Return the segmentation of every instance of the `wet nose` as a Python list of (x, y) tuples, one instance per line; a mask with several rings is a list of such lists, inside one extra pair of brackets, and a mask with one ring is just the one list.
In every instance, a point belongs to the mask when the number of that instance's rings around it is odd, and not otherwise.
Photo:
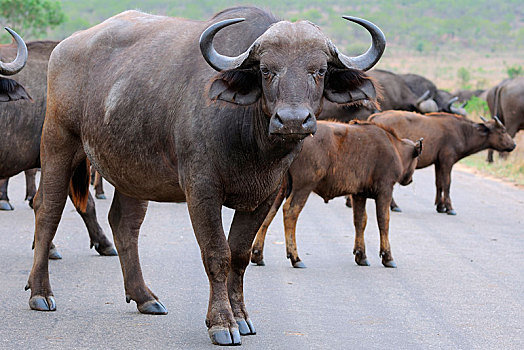
[(317, 128), (315, 115), (308, 109), (303, 107), (285, 107), (277, 110), (270, 120), (269, 131), (270, 134), (291, 135), (306, 135), (315, 133)]

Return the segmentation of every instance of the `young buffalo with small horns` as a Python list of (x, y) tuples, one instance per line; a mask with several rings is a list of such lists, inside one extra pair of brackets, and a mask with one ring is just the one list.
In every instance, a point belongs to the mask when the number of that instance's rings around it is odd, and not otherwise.
[(291, 192), (283, 208), (287, 255), (294, 267), (306, 267), (298, 256), (295, 235), (298, 217), (312, 191), (322, 197), (326, 203), (335, 197), (352, 195), (354, 223), (356, 233), (354, 248), (355, 261), (358, 265), (369, 266), (365, 251), (364, 232), (367, 220), (365, 205), (367, 198), (375, 198), (378, 225), (380, 233), (380, 256), (385, 267), (397, 267), (391, 253), (388, 235), (389, 231), (389, 210), (394, 184), (398, 181), (402, 186), (411, 183), (418, 157), (422, 150), (422, 140), (415, 142), (405, 139), (401, 140), (392, 131), (384, 129), (372, 123), (354, 121), (348, 124), (320, 121), (318, 125), (318, 130), (314, 137), (306, 138), (302, 151), (289, 168), (289, 175), (267, 217), (258, 232), (252, 250), (251, 261), (264, 266), (263, 249), (265, 237), (268, 228), (283, 200), (286, 192)]
[[(34, 261), (28, 284), (31, 290), (30, 307), (35, 310), (54, 311), (56, 307), (49, 280), (47, 254), (62, 213), (70, 184), (76, 205), (85, 208), (89, 177), (88, 162), (116, 188), (109, 218), (122, 268), (127, 302), (134, 300), (140, 312), (150, 314), (166, 314), (167, 310), (144, 282), (138, 256), (138, 235), (149, 201), (180, 202), (186, 201), (210, 287), (210, 296), (206, 323), (212, 343), (223, 345), (237, 345), (241, 343), (240, 335), (255, 334), (255, 328), (248, 315), (243, 296), (243, 276), (249, 261), (252, 242), (274, 201), (284, 175), (301, 148), (305, 137), (316, 132), (316, 116), (321, 110), (323, 97), (338, 103), (351, 103), (376, 97), (372, 82), (363, 71), (370, 69), (380, 58), (385, 48), (385, 37), (378, 27), (367, 21), (350, 17), (346, 18), (365, 27), (372, 34), (372, 47), (359, 57), (344, 56), (315, 25), (306, 21), (290, 22), (277, 20), (270, 14), (252, 6), (223, 10), (208, 21), (195, 21), (128, 11), (115, 16), (92, 28), (74, 34), (60, 43), (52, 53), (49, 64), (47, 112), (42, 134), (41, 155), (42, 172), (40, 186), (34, 202), (36, 220)], [(236, 210), (227, 240), (223, 229), (221, 211), (223, 205)]]

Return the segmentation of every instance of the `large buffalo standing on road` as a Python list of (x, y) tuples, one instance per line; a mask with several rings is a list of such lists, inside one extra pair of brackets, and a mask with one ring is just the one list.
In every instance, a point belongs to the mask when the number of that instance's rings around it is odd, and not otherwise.
[[(0, 75), (4, 75), (9, 76), (17, 73), (24, 68), (28, 57), (27, 48), (22, 38), (15, 32), (9, 28), (5, 27), (6, 30), (11, 34), (15, 41), (16, 46), (10, 45), (0, 45), (0, 48), (13, 47), (16, 52), (16, 57), (11, 63), (6, 63), (2, 61), (3, 57), (0, 57)], [(21, 84), (14, 80), (6, 78), (0, 76), (0, 102), (14, 101), (22, 99), (31, 99)]]
[(515, 144), (498, 119), (483, 123), (475, 123), (467, 118), (445, 113), (433, 113), (426, 115), (421, 115), (416, 113), (399, 111), (390, 111), (372, 115), (369, 119), (379, 125), (393, 129), (400, 137), (414, 140), (420, 138), (424, 138), (424, 150), (419, 158), (417, 169), (423, 168), (435, 164), (436, 197), (435, 202), (437, 212), (453, 215), (457, 214), (452, 206), (450, 195), (451, 171), (454, 164), (465, 157), (488, 148), (493, 148), (500, 151), (510, 151), (515, 148)]
[[(27, 43), (27, 49), (30, 55), (25, 68), (16, 75), (16, 79), (30, 90), (34, 102), (18, 101), (4, 104), (0, 110), (0, 129), (4, 135), (0, 139), (0, 180), (0, 204), (5, 209), (11, 209), (7, 195), (7, 178), (26, 170), (26, 199), (31, 200), (34, 193), (31, 188), (34, 184), (35, 168), (40, 167), (40, 142), (46, 107), (47, 77), (47, 70), (49, 58), (52, 51), (59, 42), (53, 41), (36, 41)], [(87, 210), (79, 212), (87, 227), (89, 233), (91, 246), (95, 248), (100, 255), (116, 255), (115, 249), (104, 233), (97, 221), (94, 201), (89, 194)], [(0, 56), (5, 57), (14, 56), (16, 49), (12, 46), (0, 46)], [(50, 249), (50, 258), (57, 259), (61, 257), (52, 243)]]
[[(372, 35), (372, 47), (364, 54), (355, 58), (343, 55), (318, 27), (307, 21), (290, 22), (277, 20), (272, 15), (255, 8), (243, 7), (224, 11), (205, 22), (151, 15), (135, 11), (124, 12), (90, 29), (76, 33), (59, 44), (53, 52), (49, 64), (47, 113), (42, 135), (41, 157), (42, 171), (39, 189), (34, 201), (36, 222), (34, 263), (28, 282), (31, 292), (30, 305), (32, 309), (50, 311), (56, 308), (49, 280), (47, 252), (59, 222), (70, 184), (77, 206), (84, 207), (88, 188), (88, 160), (116, 188), (109, 218), (121, 262), (127, 301), (134, 300), (141, 313), (162, 314), (168, 312), (144, 282), (139, 262), (137, 244), (140, 226), (146, 213), (148, 200), (178, 202), (187, 201), (190, 216), (210, 285), (210, 297), (206, 322), (212, 342), (223, 345), (241, 344), (240, 335), (256, 333), (243, 301), (243, 276), (249, 261), (252, 242), (274, 200), (284, 174), (301, 148), (303, 139), (316, 131), (316, 115), (321, 110), (323, 97), (336, 103), (348, 103), (362, 99), (374, 99), (374, 85), (364, 72), (378, 61), (385, 47), (385, 38), (376, 26), (362, 19), (346, 18), (365, 27)], [(222, 204), (236, 210), (228, 238), (224, 234), (221, 215)], [(245, 22), (223, 29), (242, 20), (237, 17), (246, 18)], [(214, 41), (221, 54), (214, 50)]]
[[(487, 94), (487, 102), (492, 116), (497, 116), (505, 126), (509, 135), (513, 138), (518, 131), (524, 129), (524, 77), (517, 77), (517, 78), (505, 80), (489, 90)], [(491, 149), (488, 154), (488, 161), (493, 163), (493, 152)]]

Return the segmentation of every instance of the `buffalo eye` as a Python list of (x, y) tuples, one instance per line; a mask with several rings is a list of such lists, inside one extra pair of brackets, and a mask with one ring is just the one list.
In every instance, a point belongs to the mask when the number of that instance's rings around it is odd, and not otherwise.
[(271, 75), (271, 73), (269, 69), (265, 67), (261, 67), (260, 70), (264, 78), (269, 78)]
[(327, 70), (328, 69), (322, 68), (318, 70), (317, 73), (318, 76), (323, 77), (325, 74)]

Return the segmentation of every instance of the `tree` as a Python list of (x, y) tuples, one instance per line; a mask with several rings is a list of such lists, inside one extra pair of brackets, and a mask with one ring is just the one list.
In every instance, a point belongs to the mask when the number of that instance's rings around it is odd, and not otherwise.
[(2, 26), (8, 26), (19, 33), (24, 39), (31, 38), (38, 38), (44, 36), (49, 28), (53, 28), (64, 22), (66, 18), (59, 1), (49, 0), (0, 0), (0, 22)]

